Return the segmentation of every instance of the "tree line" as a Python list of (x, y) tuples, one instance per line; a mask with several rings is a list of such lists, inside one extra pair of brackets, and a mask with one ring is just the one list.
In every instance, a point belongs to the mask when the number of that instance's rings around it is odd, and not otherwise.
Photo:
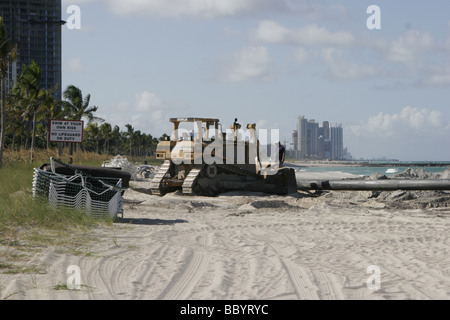
[[(73, 154), (75, 148), (85, 151), (115, 155), (119, 154), (139, 157), (152, 155), (156, 147), (157, 143), (165, 138), (165, 134), (158, 139), (149, 134), (143, 133), (139, 130), (135, 130), (131, 124), (126, 124), (126, 131), (121, 131), (119, 126), (111, 124), (95, 115), (99, 107), (90, 105), (91, 94), (84, 95), (79, 87), (70, 85), (64, 90), (62, 100), (55, 97), (56, 88), (44, 89), (41, 84), (41, 74), (40, 67), (34, 61), (29, 65), (24, 65), (22, 71), (12, 89), (7, 94), (6, 81), (9, 66), (17, 59), (17, 46), (9, 40), (4, 23), (0, 16), (0, 67), (1, 89), (0, 155), (0, 168), (2, 165), (2, 161), (5, 148), (13, 150), (24, 149), (30, 150), (30, 160), (33, 161), (33, 154), (36, 149), (53, 148), (58, 147), (61, 155), (63, 148), (67, 147), (69, 154)], [(55, 143), (49, 141), (49, 125), (51, 119), (80, 120), (86, 120), (83, 144), (74, 144)]]

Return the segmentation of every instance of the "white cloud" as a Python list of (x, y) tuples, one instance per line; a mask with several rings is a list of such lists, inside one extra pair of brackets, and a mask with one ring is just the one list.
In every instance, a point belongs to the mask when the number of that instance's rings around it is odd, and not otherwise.
[(253, 32), (252, 36), (255, 40), (268, 43), (282, 43), (286, 42), (290, 31), (289, 29), (275, 22), (269, 20), (265, 20), (260, 22), (258, 28)]
[[(147, 112), (151, 113), (156, 111), (159, 114), (159, 112), (162, 108), (164, 108), (163, 104), (160, 98), (154, 93), (148, 92), (149, 91), (145, 91), (141, 93), (137, 93), (135, 96), (135, 102), (134, 107), (133, 109), (138, 112), (143, 112), (147, 113)], [(156, 118), (159, 119), (159, 115)], [(152, 116), (153, 118), (153, 113)]]
[[(272, 20), (261, 20), (255, 29), (249, 32), (249, 39), (251, 43), (257, 44), (281, 46), (294, 46), (298, 48), (293, 51), (293, 58), (301, 64), (313, 56), (312, 52), (323, 51), (321, 56), (329, 69), (327, 75), (330, 80), (344, 80), (371, 77), (399, 81), (412, 85), (442, 87), (450, 87), (450, 68), (448, 62), (448, 55), (450, 51), (450, 36), (441, 41), (437, 41), (429, 32), (410, 29), (392, 39), (380, 36), (354, 35), (351, 31), (330, 29), (324, 25), (310, 24), (295, 28), (286, 26)], [(431, 60), (436, 67), (430, 66)], [(308, 48), (309, 54), (304, 48)]]
[(348, 18), (347, 10), (344, 5), (336, 4), (321, 4), (308, 0), (203, 0), (96, 0), (63, 0), (63, 4), (67, 5), (88, 2), (103, 1), (108, 3), (112, 12), (118, 15), (136, 15), (157, 16), (173, 18), (187, 17), (206, 18), (212, 18), (230, 16), (241, 16), (245, 15), (250, 16), (280, 13), (295, 15), (317, 20), (324, 20), (328, 21), (332, 20)]
[(148, 91), (144, 91), (140, 93), (136, 93), (134, 102), (121, 102), (112, 107), (111, 113), (98, 115), (110, 122), (118, 125), (123, 128), (127, 124), (131, 124), (135, 130), (139, 130), (159, 137), (164, 133), (170, 134), (169, 130), (173, 130), (172, 129), (168, 120), (171, 115), (169, 114), (171, 109), (168, 105), (164, 103), (160, 97), (156, 94)]
[(79, 72), (83, 70), (83, 63), (81, 59), (79, 58), (72, 58), (67, 61), (67, 66), (69, 70), (70, 71), (75, 72)]
[(62, 0), (62, 6), (64, 7), (72, 5), (76, 5), (89, 2), (94, 2), (99, 0)]
[(405, 160), (431, 160), (440, 161), (448, 159), (450, 152), (447, 147), (450, 143), (450, 122), (445, 120), (442, 113), (437, 110), (423, 108), (423, 109), (407, 106), (402, 109), (399, 113), (387, 114), (389, 113), (381, 113), (372, 117), (358, 125), (348, 126), (345, 136), (346, 144), (354, 155), (358, 156), (363, 156), (367, 158), (383, 156)]
[(341, 57), (335, 58), (336, 54), (340, 52), (333, 48), (327, 48), (322, 51), (323, 60), (327, 63), (329, 67), (328, 76), (335, 80), (340, 80), (338, 79), (346, 80), (353, 79), (370, 76), (374, 76), (380, 74), (380, 70), (375, 66), (371, 65), (367, 65), (352, 63), (348, 61)]
[(308, 54), (307, 50), (302, 47), (299, 47), (295, 49), (294, 53), (294, 57), (297, 63), (301, 64), (305, 63), (308, 58), (309, 54)]
[(354, 43), (354, 37), (351, 33), (343, 31), (331, 32), (324, 27), (320, 27), (315, 24), (307, 25), (297, 29), (290, 29), (270, 20), (264, 20), (259, 23), (258, 28), (251, 33), (251, 39), (255, 41), (266, 43), (291, 45), (312, 46), (346, 46)]
[(269, 70), (272, 62), (269, 54), (267, 48), (262, 46), (256, 47), (248, 46), (250, 47), (245, 47), (240, 50), (235, 52), (230, 56), (224, 59), (221, 71), (219, 75), (220, 80), (228, 82), (240, 82), (253, 79), (266, 80), (270, 79), (270, 75)]
[(310, 18), (315, 21), (322, 20), (326, 21), (337, 20), (345, 20), (349, 18), (349, 16), (345, 5), (332, 3), (326, 4), (317, 3), (320, 1), (302, 0), (295, 1), (291, 1), (291, 10), (297, 14)]
[(413, 137), (413, 136), (425, 134), (429, 136), (436, 136), (450, 133), (449, 130), (449, 123), (444, 122), (442, 113), (438, 110), (433, 110), (425, 108), (421, 109), (414, 107), (407, 106), (402, 109), (400, 113), (394, 114), (379, 113), (378, 115), (371, 117), (365, 122), (359, 125), (351, 126), (350, 127), (351, 132), (358, 136), (384, 137), (403, 136)]
[(419, 85), (425, 86), (448, 87), (450, 87), (450, 64), (440, 66), (434, 66), (430, 67), (424, 72), (424, 76)]
[(269, 0), (201, 0), (129, 0), (125, 1), (121, 0), (109, 0), (110, 6), (113, 12), (119, 15), (139, 14), (155, 16), (173, 17), (192, 16), (206, 18), (211, 18), (225, 16), (232, 16), (246, 14), (253, 14), (263, 12), (270, 12), (282, 10), (286, 11), (290, 6), (289, 1)]
[(222, 35), (224, 35), (226, 37), (237, 38), (241, 38), (243, 36), (241, 32), (236, 29), (235, 29), (228, 27), (224, 27), (222, 30)]
[(406, 64), (410, 64), (418, 62), (418, 60), (423, 54), (432, 50), (436, 48), (435, 42), (433, 38), (429, 33), (423, 32), (416, 30), (408, 30), (398, 38), (390, 42), (388, 49), (386, 53), (386, 58), (391, 61), (404, 63)]

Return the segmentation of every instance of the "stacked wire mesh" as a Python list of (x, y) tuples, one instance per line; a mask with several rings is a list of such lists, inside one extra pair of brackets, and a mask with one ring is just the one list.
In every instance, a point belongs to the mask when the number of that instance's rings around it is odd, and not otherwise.
[(56, 173), (54, 169), (54, 161), (67, 166), (70, 166), (62, 162), (51, 158), (52, 170), (48, 171), (37, 168), (34, 169), (33, 184), (33, 198), (47, 199), (51, 207), (56, 208), (65, 207), (77, 210), (94, 217), (109, 217), (113, 219), (123, 218), (122, 179), (118, 178), (104, 177), (94, 177), (78, 170), (74, 170), (75, 174), (70, 176)]

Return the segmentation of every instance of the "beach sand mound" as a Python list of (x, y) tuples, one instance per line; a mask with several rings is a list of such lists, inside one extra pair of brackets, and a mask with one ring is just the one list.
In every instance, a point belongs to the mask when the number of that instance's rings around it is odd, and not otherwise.
[(415, 169), (411, 168), (409, 168), (404, 171), (403, 172), (394, 174), (389, 177), (392, 179), (434, 179), (439, 177), (442, 175), (439, 173), (433, 173), (423, 170), (425, 169), (419, 168)]
[(450, 192), (443, 191), (437, 190), (426, 190), (422, 191), (418, 190), (409, 191), (401, 190), (397, 190), (399, 191), (382, 192), (377, 195), (377, 201), (385, 203), (388, 206), (399, 209), (431, 208), (450, 208)]

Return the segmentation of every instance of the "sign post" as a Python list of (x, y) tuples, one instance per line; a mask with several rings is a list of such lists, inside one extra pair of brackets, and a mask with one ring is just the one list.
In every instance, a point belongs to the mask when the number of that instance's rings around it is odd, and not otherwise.
[(84, 122), (80, 120), (58, 120), (52, 119), (51, 121), (50, 119), (49, 140), (51, 142), (55, 142), (78, 143), (83, 143), (83, 132)]

